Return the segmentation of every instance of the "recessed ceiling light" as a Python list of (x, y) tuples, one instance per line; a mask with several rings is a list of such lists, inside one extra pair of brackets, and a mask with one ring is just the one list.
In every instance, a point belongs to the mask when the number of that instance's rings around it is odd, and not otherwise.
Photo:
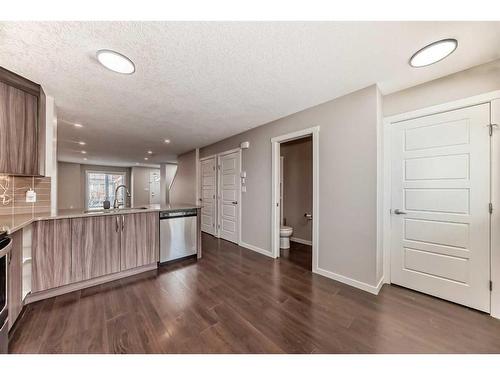
[(88, 160), (86, 159), (88, 158), (83, 158), (84, 161)]
[(149, 159), (146, 157), (143, 159), (147, 161)]
[(81, 151), (82, 154), (86, 154), (87, 152), (84, 150)]
[(97, 52), (97, 59), (102, 65), (108, 69), (118, 73), (127, 74), (131, 74), (135, 72), (135, 66), (133, 62), (127, 57), (117, 52), (110, 50), (103, 49)]
[(80, 128), (84, 126), (83, 125), (78, 123), (74, 123), (74, 127)]
[(87, 144), (86, 143), (82, 141), (79, 141), (78, 144), (83, 146)]
[(166, 144), (170, 143), (170, 140), (168, 139), (166, 139), (165, 138), (164, 143), (168, 143)]
[(415, 53), (410, 59), (409, 64), (413, 67), (422, 67), (427, 66), (433, 64), (442, 60), (448, 56), (455, 51), (458, 45), (458, 41), (455, 39), (444, 39), (430, 44), (424, 47)]
[(147, 152), (148, 154), (152, 154), (154, 153), (150, 150), (148, 150)]

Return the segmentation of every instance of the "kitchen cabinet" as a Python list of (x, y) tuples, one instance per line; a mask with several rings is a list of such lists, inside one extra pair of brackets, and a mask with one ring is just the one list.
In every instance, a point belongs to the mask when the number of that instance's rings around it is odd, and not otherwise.
[(33, 223), (32, 244), (32, 292), (38, 292), (68, 284), (71, 282), (71, 219), (59, 219), (55, 220), (44, 220)]
[(102, 276), (120, 271), (121, 221), (121, 215), (114, 216), (105, 216), (78, 218), (71, 219), (71, 250), (72, 254), (71, 261), (71, 278), (72, 282), (76, 282)]
[(159, 250), (159, 217), (158, 212), (135, 213), (84, 217), (63, 219), (43, 220), (35, 222), (32, 229), (32, 286), (31, 291), (35, 293), (62, 286), (94, 279), (143, 266), (155, 264), (158, 260)]
[(9, 252), (8, 271), (8, 307), (9, 329), (13, 326), (21, 311), (23, 306), (23, 268), (22, 270), (23, 262), (23, 246), (22, 231), (17, 231), (12, 234), (12, 246), (10, 254)]
[(0, 67), (0, 173), (14, 175), (43, 176), (45, 172), (45, 96), (41, 86)]
[(121, 270), (125, 270), (151, 264), (158, 261), (159, 247), (159, 215), (155, 212), (139, 213), (124, 215), (122, 217), (122, 229), (121, 262)]

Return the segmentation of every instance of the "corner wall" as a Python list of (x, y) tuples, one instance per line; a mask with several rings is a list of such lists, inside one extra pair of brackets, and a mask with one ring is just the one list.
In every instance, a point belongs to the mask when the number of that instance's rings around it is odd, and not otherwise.
[(242, 241), (271, 255), (271, 138), (315, 126), (320, 126), (319, 143), (319, 154), (320, 184), (319, 188), (320, 210), (318, 265), (323, 274), (370, 289), (377, 285), (377, 116), (377, 86), (369, 87), (250, 130), (200, 149), (200, 158), (238, 147), (242, 141), (250, 141), (250, 148), (242, 151), (242, 170), (247, 172), (246, 184), (247, 192), (242, 194)]

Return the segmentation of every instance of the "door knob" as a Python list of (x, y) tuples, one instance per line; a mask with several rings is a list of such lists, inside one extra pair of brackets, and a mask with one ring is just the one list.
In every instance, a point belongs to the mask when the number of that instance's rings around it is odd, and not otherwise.
[(408, 214), (404, 211), (400, 209), (395, 209), (394, 212), (394, 214), (399, 215), (405, 215)]
[(238, 202), (236, 201), (234, 201), (231, 203), (236, 205)]
[(307, 220), (312, 220), (313, 218), (312, 219), (312, 214), (305, 213), (304, 216)]

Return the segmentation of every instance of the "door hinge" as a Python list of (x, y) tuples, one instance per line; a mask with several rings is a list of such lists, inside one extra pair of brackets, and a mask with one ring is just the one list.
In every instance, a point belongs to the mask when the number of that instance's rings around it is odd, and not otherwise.
[(493, 128), (496, 127), (494, 128), (498, 127), (498, 124), (490, 124), (488, 125), (487, 125), (489, 129), (489, 136), (491, 137), (493, 134)]
[(492, 214), (493, 212), (493, 207), (492, 203), (489, 203), (489, 213)]
[(491, 280), (489, 282), (489, 289), (491, 292), (493, 288), (493, 284)]

